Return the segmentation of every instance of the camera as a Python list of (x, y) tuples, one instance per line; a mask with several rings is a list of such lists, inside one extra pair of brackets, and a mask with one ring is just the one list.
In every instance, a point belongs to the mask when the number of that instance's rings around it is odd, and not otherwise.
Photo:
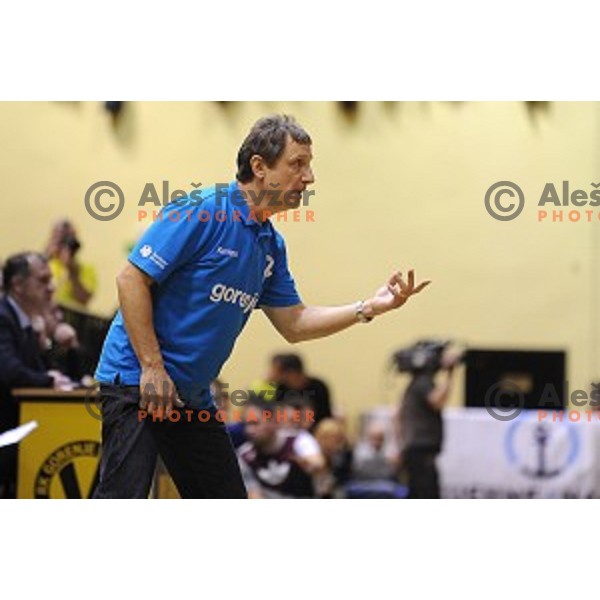
[[(445, 350), (453, 343), (449, 340), (421, 340), (412, 346), (398, 351), (392, 357), (392, 363), (394, 368), (399, 372), (405, 372), (412, 373), (420, 371), (439, 371), (442, 367), (442, 357)], [(464, 353), (457, 356), (456, 364), (463, 361)]]
[(65, 235), (61, 240), (60, 245), (69, 249), (73, 255), (80, 249), (81, 245), (78, 239), (73, 235)]

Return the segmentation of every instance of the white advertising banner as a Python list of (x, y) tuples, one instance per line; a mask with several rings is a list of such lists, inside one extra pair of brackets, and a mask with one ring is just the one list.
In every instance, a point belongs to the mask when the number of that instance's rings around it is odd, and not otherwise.
[(444, 410), (444, 449), (438, 460), (443, 498), (583, 498), (600, 497), (599, 475), (600, 465), (600, 413), (580, 414), (564, 411), (562, 419), (550, 413), (543, 419), (538, 411), (524, 411), (516, 418), (510, 421), (495, 420), (485, 409), (462, 408)]

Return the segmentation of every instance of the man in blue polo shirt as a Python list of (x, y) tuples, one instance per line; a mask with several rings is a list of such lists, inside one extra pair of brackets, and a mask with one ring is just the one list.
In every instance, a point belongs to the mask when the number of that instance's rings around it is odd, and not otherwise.
[[(311, 138), (290, 116), (271, 116), (257, 121), (239, 150), (237, 179), (228, 186), (216, 186), (197, 196), (169, 204), (139, 241), (117, 279), (120, 309), (110, 328), (96, 373), (103, 407), (103, 446), (99, 483), (93, 497), (147, 497), (159, 453), (183, 498), (240, 498), (247, 497), (235, 454), (223, 424), (216, 419), (209, 383), (216, 378), (253, 309), (260, 307), (283, 337), (290, 343), (327, 336), (403, 305), (410, 296), (422, 290), (429, 282), (415, 285), (413, 272), (409, 270), (406, 281), (397, 272), (371, 299), (339, 307), (307, 307), (302, 303), (288, 268), (284, 241), (268, 219), (271, 214), (299, 206), (307, 186), (313, 183)], [(209, 419), (191, 418), (198, 410), (213, 416)], [(140, 418), (139, 406), (147, 410), (147, 418)], [(157, 412), (170, 418), (152, 418)]]

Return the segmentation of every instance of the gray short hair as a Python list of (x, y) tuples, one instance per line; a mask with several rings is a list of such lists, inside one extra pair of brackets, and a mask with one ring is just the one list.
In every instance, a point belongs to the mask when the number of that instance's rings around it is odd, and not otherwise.
[(252, 180), (254, 176), (250, 162), (251, 157), (259, 154), (265, 161), (268, 167), (272, 167), (282, 154), (288, 136), (297, 143), (307, 145), (312, 143), (310, 136), (296, 121), (291, 115), (272, 115), (261, 119), (256, 122), (240, 147), (237, 158), (237, 172), (236, 177), (239, 182), (246, 183)]

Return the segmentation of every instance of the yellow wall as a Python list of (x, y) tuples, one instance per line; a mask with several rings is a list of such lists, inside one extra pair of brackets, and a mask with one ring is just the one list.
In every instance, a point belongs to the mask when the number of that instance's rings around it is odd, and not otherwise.
[[(136, 221), (136, 202), (146, 182), (171, 181), (171, 188), (189, 189), (190, 182), (228, 181), (233, 178), (235, 158), (240, 142), (255, 119), (270, 112), (292, 112), (313, 136), (316, 173), (315, 222), (280, 224), (288, 245), (291, 267), (307, 304), (340, 304), (369, 296), (396, 267), (414, 266), (419, 276), (433, 279), (433, 285), (419, 298), (397, 313), (331, 338), (297, 346), (311, 370), (331, 382), (336, 402), (350, 415), (372, 405), (393, 402), (395, 393), (383, 371), (388, 358), (394, 349), (427, 335), (450, 336), (475, 346), (567, 349), (570, 386), (587, 388), (598, 375), (598, 288), (596, 279), (599, 223), (537, 223), (536, 201), (547, 180), (559, 184), (564, 178), (586, 191), (598, 178), (599, 106), (595, 103), (552, 103), (548, 110), (530, 114), (523, 103), (361, 103), (356, 121), (348, 120), (333, 103), (167, 103), (129, 102), (116, 128), (99, 102), (49, 103), (4, 103), (0, 105), (0, 177), (3, 195), (1, 257), (22, 249), (44, 247), (52, 220), (68, 214), (77, 226), (84, 244), (82, 256), (97, 266), (101, 287), (91, 309), (108, 314), (115, 305), (114, 276), (125, 259), (125, 248), (144, 227)], [(222, 375), (234, 386), (241, 386), (265, 372), (267, 355), (287, 347), (259, 312), (250, 321)], [(106, 223), (92, 220), (83, 207), (85, 190), (97, 180), (116, 180), (130, 201), (119, 219)], [(521, 216), (508, 224), (493, 220), (483, 208), (485, 189), (498, 180), (516, 181), (529, 199)], [(458, 388), (452, 402), (461, 401)]]

